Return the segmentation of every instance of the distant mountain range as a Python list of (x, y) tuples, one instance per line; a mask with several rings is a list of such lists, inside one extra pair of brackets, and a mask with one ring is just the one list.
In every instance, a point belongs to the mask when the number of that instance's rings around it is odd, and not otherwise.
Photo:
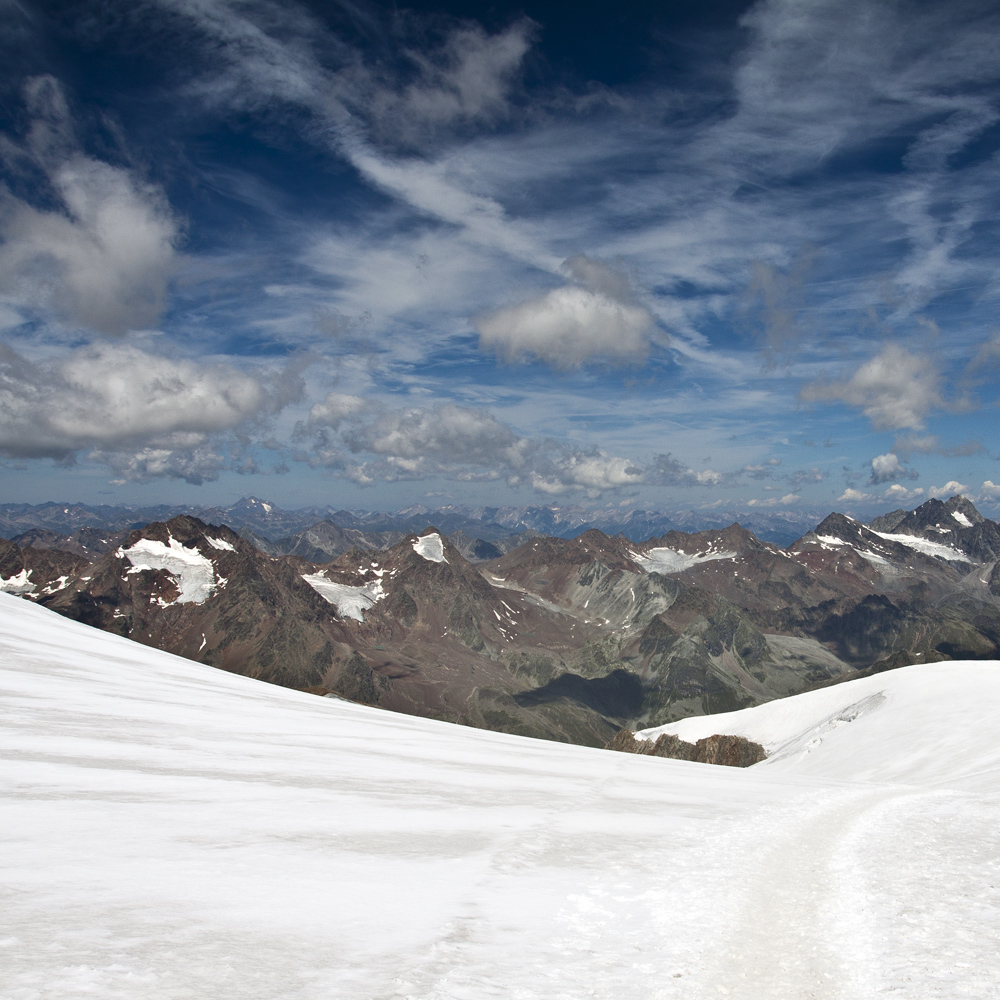
[[(912, 662), (1000, 657), (1000, 528), (961, 496), (883, 515), (868, 525), (833, 513), (786, 547), (762, 539), (740, 524), (694, 532), (672, 529), (641, 541), (591, 528), (572, 538), (541, 534), (500, 507), (455, 514), (440, 525), (425, 525), (429, 512), (405, 511), (394, 515), (329, 517), (288, 535), (289, 514), (251, 498), (236, 506), (243, 532), (184, 514), (130, 529), (111, 519), (108, 508), (42, 508), (50, 522), (75, 529), (60, 537), (52, 527), (33, 527), (0, 545), (0, 586), (82, 622), (221, 668), (289, 686), (414, 714), (546, 738), (603, 746), (619, 729), (656, 727), (687, 716), (735, 709)], [(508, 532), (491, 540), (468, 534), (470, 524)]]
[(738, 509), (699, 511), (680, 509), (668, 512), (620, 508), (592, 510), (581, 506), (410, 507), (391, 513), (340, 510), (329, 506), (312, 506), (289, 511), (253, 496), (224, 507), (182, 505), (116, 506), (50, 503), (40, 504), (0, 504), (0, 537), (11, 539), (30, 530), (47, 530), (71, 536), (85, 528), (112, 534), (183, 515), (196, 517), (206, 523), (225, 524), (255, 541), (273, 545), (325, 521), (341, 529), (372, 533), (389, 532), (401, 536), (434, 525), (450, 536), (462, 531), (468, 538), (494, 542), (528, 531), (570, 539), (593, 527), (611, 536), (620, 534), (632, 541), (643, 541), (676, 530), (694, 531), (721, 528), (737, 521), (764, 540), (787, 546), (816, 524), (825, 512), (813, 509), (797, 512)]

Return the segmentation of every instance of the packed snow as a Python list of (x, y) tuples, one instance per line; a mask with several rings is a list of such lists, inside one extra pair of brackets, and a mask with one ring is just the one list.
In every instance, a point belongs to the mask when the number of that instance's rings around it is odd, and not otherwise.
[(171, 536), (168, 543), (146, 538), (139, 539), (130, 549), (120, 548), (117, 554), (130, 562), (132, 566), (128, 573), (137, 573), (146, 570), (165, 570), (176, 579), (179, 595), (175, 600), (164, 604), (204, 603), (220, 583), (216, 580), (214, 564), (196, 549), (187, 547)]
[(236, 549), (232, 544), (223, 539), (217, 539), (210, 536), (205, 536), (206, 540), (215, 550), (236, 552)]
[(958, 523), (964, 527), (972, 527), (973, 525), (971, 520), (963, 513), (959, 511), (953, 511), (952, 516)]
[(5, 1000), (73, 998), (352, 1000), (449, 1000), (641, 997), (645, 1000), (865, 1000), (884, 995), (916, 1000), (996, 997), (1000, 886), (996, 832), (1000, 818), (1000, 669), (993, 663), (943, 663), (893, 671), (734, 714), (677, 724), (709, 733), (735, 721), (773, 748), (772, 759), (747, 771), (617, 753), (457, 727), (277, 688), (175, 657), (72, 622), (21, 599), (0, 594), (0, 744), (3, 823), (0, 994)]
[(705, 562), (716, 560), (735, 559), (738, 553), (730, 551), (717, 551), (710, 549), (704, 552), (689, 553), (667, 547), (655, 547), (643, 553), (636, 552), (630, 553), (632, 559), (648, 573), (670, 574), (684, 571)]
[(301, 578), (327, 601), (337, 607), (338, 614), (343, 617), (364, 622), (364, 612), (385, 596), (380, 578), (366, 585), (354, 586), (333, 582), (319, 572), (318, 574), (304, 574)]
[(443, 540), (439, 534), (435, 533), (418, 537), (413, 543), (413, 548), (416, 553), (428, 561), (440, 563), (447, 562), (444, 552)]

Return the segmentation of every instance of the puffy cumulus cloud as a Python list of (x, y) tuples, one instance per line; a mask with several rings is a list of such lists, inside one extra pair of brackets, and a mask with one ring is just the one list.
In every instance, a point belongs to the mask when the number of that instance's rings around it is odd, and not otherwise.
[[(548, 496), (578, 490), (594, 495), (607, 490), (637, 485), (646, 480), (645, 469), (627, 459), (552, 439), (520, 437), (486, 410), (449, 404), (376, 413), (372, 407), (342, 401), (358, 397), (338, 397), (333, 407), (338, 424), (344, 424), (335, 436), (332, 426), (300, 424), (295, 432), (299, 441), (310, 440), (310, 449), (300, 451), (297, 458), (338, 472), (363, 485), (446, 474), (460, 481), (503, 480), (513, 487), (526, 486)], [(324, 417), (331, 397), (321, 404)]]
[(330, 392), (323, 402), (315, 404), (310, 410), (308, 417), (308, 424), (315, 426), (322, 426), (337, 429), (343, 421), (364, 411), (367, 407), (366, 402), (360, 397), (352, 395)]
[(800, 396), (807, 401), (840, 401), (860, 409), (876, 429), (921, 429), (928, 414), (943, 403), (939, 388), (940, 378), (936, 367), (929, 357), (913, 353), (898, 345), (890, 344), (875, 357), (863, 363), (846, 382), (814, 383), (803, 388)]
[(175, 267), (175, 250), (180, 228), (161, 190), (125, 170), (85, 156), (76, 148), (64, 97), (55, 79), (45, 77), (32, 80), (27, 87), (28, 109), (36, 118), (24, 146), (5, 143), (2, 157), (23, 169), (39, 169), (55, 198), (56, 207), (36, 208), (0, 186), (0, 283), (7, 294), (29, 308), (46, 301), (72, 323), (112, 336), (152, 325), (162, 312), (167, 283)]
[(7, 348), (0, 348), (0, 455), (19, 458), (51, 458), (67, 462), (84, 449), (126, 478), (151, 478), (158, 475), (175, 476), (197, 482), (216, 474), (221, 465), (211, 441), (215, 436), (238, 433), (278, 412), (301, 394), (301, 381), (295, 368), (277, 377), (260, 378), (221, 364), (205, 365), (153, 355), (133, 347), (106, 344), (80, 349), (57, 361), (33, 364)]
[(871, 461), (871, 474), (867, 485), (877, 485), (889, 482), (897, 482), (904, 479), (911, 480), (919, 478), (918, 472), (903, 465), (895, 453), (891, 452), (876, 456)]
[(802, 499), (799, 494), (792, 493), (784, 495), (782, 498), (773, 497), (761, 499), (757, 498), (752, 498), (747, 501), (747, 506), (775, 507), (784, 505), (785, 506), (796, 503)]
[(837, 498), (837, 502), (862, 502), (872, 500), (872, 495), (852, 488), (848, 488)]
[(226, 456), (211, 447), (186, 448), (143, 448), (137, 451), (118, 451), (94, 450), (89, 457), (108, 466), (118, 477), (112, 481), (116, 486), (128, 482), (143, 482), (158, 478), (177, 478), (196, 485), (216, 479), (220, 471), (230, 464)]
[(647, 481), (663, 486), (715, 486), (730, 482), (735, 478), (711, 469), (698, 471), (686, 466), (673, 457), (670, 453), (655, 456), (647, 473)]
[(939, 487), (931, 487), (929, 490), (929, 495), (936, 498), (945, 497), (949, 497), (958, 494), (964, 494), (969, 489), (968, 485), (952, 480)]
[(815, 467), (811, 467), (808, 469), (802, 469), (796, 470), (789, 474), (788, 480), (794, 488), (798, 488), (805, 484), (818, 483), (822, 482), (826, 477), (826, 473)]
[(921, 488), (909, 489), (897, 483), (889, 487), (883, 494), (885, 499), (896, 502), (908, 502), (923, 496), (925, 491)]
[(406, 471), (416, 472), (426, 465), (434, 467), (441, 462), (454, 465), (502, 463), (509, 464), (513, 447), (518, 439), (508, 427), (483, 410), (446, 404), (429, 409), (411, 409), (385, 414), (370, 424), (354, 427), (344, 434), (345, 441), (352, 452), (368, 452), (385, 457)]
[(548, 439), (521, 439), (515, 447), (516, 460), (512, 465), (512, 475), (509, 481), (514, 485), (527, 479), (536, 491), (552, 495), (582, 489), (591, 495), (614, 489), (638, 485), (646, 481), (645, 471), (640, 465), (627, 459), (609, 455), (596, 448), (585, 449)]
[(1000, 485), (993, 483), (990, 479), (983, 482), (977, 500), (995, 502), (1000, 501)]
[(480, 347), (513, 361), (537, 358), (559, 368), (572, 368), (598, 357), (622, 360), (642, 358), (647, 353), (654, 320), (650, 312), (633, 301), (628, 278), (600, 261), (579, 255), (564, 262), (562, 270), (575, 282), (510, 307), (504, 308), (474, 321), (480, 336)]
[[(762, 463), (744, 466), (741, 472), (741, 474), (755, 480), (762, 480), (771, 478), (774, 476), (776, 468), (782, 464), (780, 459), (771, 457)], [(799, 473), (793, 473), (790, 478), (793, 479)]]

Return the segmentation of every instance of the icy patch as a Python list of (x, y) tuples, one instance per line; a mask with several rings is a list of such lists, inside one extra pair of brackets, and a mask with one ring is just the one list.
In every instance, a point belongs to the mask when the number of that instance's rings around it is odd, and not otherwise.
[(961, 525), (965, 527), (973, 527), (972, 523), (968, 517), (960, 512), (952, 512), (952, 517)]
[(836, 536), (823, 536), (817, 535), (817, 540), (825, 546), (846, 546), (848, 543)]
[(438, 533), (431, 534), (419, 537), (414, 541), (413, 546), (414, 551), (426, 560), (439, 563), (447, 561), (444, 554), (443, 540)]
[(341, 617), (353, 619), (360, 622), (364, 622), (364, 612), (385, 596), (380, 579), (362, 586), (352, 586), (333, 582), (321, 574), (303, 574), (302, 579), (327, 601), (335, 606)]
[(950, 546), (919, 537), (905, 534), (890, 534), (878, 532), (874, 532), (878, 537), (905, 545), (927, 555), (951, 561), (970, 562), (969, 557), (963, 553)]
[(737, 558), (737, 552), (708, 550), (700, 553), (688, 553), (664, 547), (656, 547), (644, 553), (630, 553), (632, 559), (648, 573), (667, 574), (681, 572), (707, 561)]
[(213, 563), (195, 548), (186, 548), (177, 540), (171, 537), (168, 544), (150, 539), (141, 539), (129, 549), (119, 548), (117, 556), (127, 558), (132, 565), (128, 575), (146, 570), (164, 569), (175, 578), (180, 594), (174, 602), (160, 602), (165, 606), (172, 604), (194, 603), (203, 604), (217, 587)]
[(869, 551), (857, 548), (854, 550), (863, 558), (873, 564), (881, 566), (890, 565), (889, 560), (881, 556)]
[(205, 536), (206, 541), (214, 548), (221, 551), (230, 551), (235, 552), (236, 550), (232, 544), (222, 539), (213, 538), (209, 536)]
[(30, 571), (25, 568), (19, 573), (7, 579), (0, 579), (0, 592), (9, 593), (15, 595), (23, 595), (31, 592), (35, 590), (35, 585), (29, 581)]

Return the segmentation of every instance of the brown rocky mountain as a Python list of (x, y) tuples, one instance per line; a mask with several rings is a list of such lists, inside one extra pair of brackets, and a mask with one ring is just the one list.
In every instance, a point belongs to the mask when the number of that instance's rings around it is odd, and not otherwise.
[(67, 584), (68, 580), (85, 571), (89, 564), (85, 557), (59, 549), (23, 548), (9, 541), (0, 538), (0, 590), (37, 600), (53, 594)]
[[(184, 516), (136, 530), (91, 564), (55, 549), (0, 547), (0, 585), (26, 594), (63, 614), (206, 663), (288, 686), (332, 693), (393, 710), (530, 735), (603, 746), (619, 728), (647, 728), (689, 715), (740, 708), (873, 671), (934, 659), (996, 657), (1000, 646), (1000, 528), (960, 497), (889, 515), (868, 526), (836, 513), (785, 550), (738, 526), (692, 533), (674, 531), (640, 544), (591, 529), (574, 539), (536, 537), (492, 560), (474, 563), (433, 527), (401, 538), (386, 550), (358, 529), (357, 546), (329, 561), (310, 561), (301, 554), (267, 555), (231, 530)], [(301, 535), (301, 553), (319, 557), (353, 537), (333, 524)]]
[[(611, 713), (605, 712), (604, 688), (615, 686), (614, 669), (604, 660), (592, 665), (592, 647), (603, 639), (597, 626), (588, 627), (519, 593), (495, 588), (436, 531), (408, 536), (387, 552), (355, 551), (322, 566), (294, 556), (270, 557), (230, 530), (183, 516), (131, 532), (119, 548), (78, 569), (58, 592), (39, 595), (46, 606), (69, 617), (208, 664), (283, 685), (331, 693), (394, 710), (548, 738), (601, 745), (632, 717), (636, 699), (610, 698)], [(581, 678), (583, 697), (547, 698), (533, 704), (519, 703), (517, 695), (563, 673)], [(576, 670), (600, 677), (595, 693)]]

